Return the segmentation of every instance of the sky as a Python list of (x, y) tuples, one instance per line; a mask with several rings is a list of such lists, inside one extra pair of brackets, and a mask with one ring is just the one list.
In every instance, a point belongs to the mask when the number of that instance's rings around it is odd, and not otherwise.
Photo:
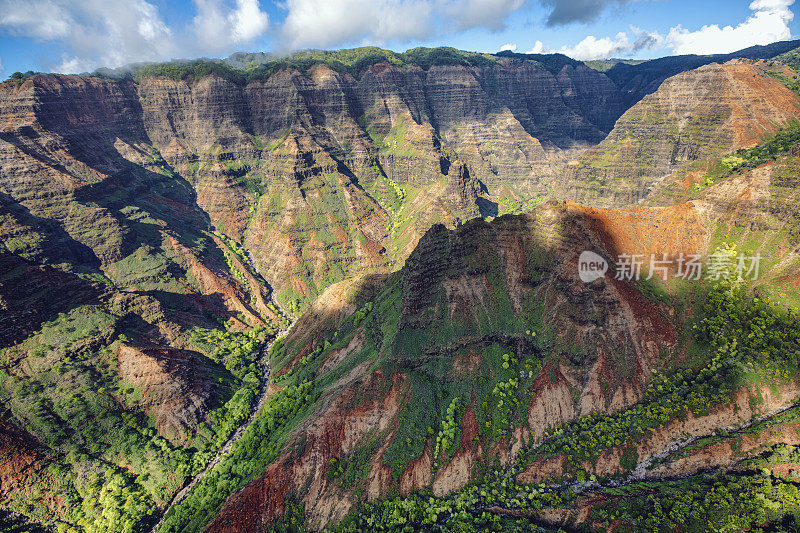
[(630, 58), (646, 59), (668, 55), (726, 53), (750, 46), (800, 37), (799, 21), (794, 18), (794, 0), (298, 0), (0, 0), (0, 78), (28, 70), (69, 73), (89, 72), (99, 67), (118, 67), (135, 62), (227, 56), (237, 51), (261, 51), (283, 54), (306, 48), (331, 49), (375, 45), (401, 52), (417, 46), (447, 46), (479, 52), (510, 50), (522, 53), (563, 53), (577, 59)]

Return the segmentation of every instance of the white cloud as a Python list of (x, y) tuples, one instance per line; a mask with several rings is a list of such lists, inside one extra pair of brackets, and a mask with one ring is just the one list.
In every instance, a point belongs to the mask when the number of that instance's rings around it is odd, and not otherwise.
[(565, 46), (560, 49), (560, 52), (575, 59), (582, 60), (588, 60), (606, 58), (617, 54), (621, 51), (627, 49), (630, 45), (626, 33), (620, 31), (614, 39), (607, 37), (597, 39), (593, 34), (586, 37), (573, 47), (569, 47)]
[(269, 16), (259, 8), (258, 0), (236, 0), (236, 8), (231, 10), (220, 0), (194, 0), (197, 7), (197, 14), (193, 20), (193, 34), (196, 40), (196, 50), (201, 53), (220, 53), (229, 52), (237, 46), (250, 42), (264, 34), (269, 25)]
[(283, 28), (284, 41), (283, 46), (290, 49), (309, 47), (324, 47), (362, 41), (401, 41), (423, 37), (431, 32), (429, 17), (432, 12), (432, 3), (426, 0), (287, 0), (286, 5), (288, 12)]
[(543, 52), (544, 50), (544, 46), (542, 42), (538, 40), (537, 40), (532, 48), (532, 49), (527, 52), (529, 54), (539, 54)]
[(57, 72), (66, 73), (78, 73), (90, 71), (95, 66), (93, 60), (83, 59), (73, 55), (71, 58), (68, 54), (64, 53), (61, 56), (61, 62), (56, 69)]
[[(792, 38), (789, 23), (795, 18), (790, 8), (794, 4), (794, 0), (753, 0), (749, 6), (753, 13), (743, 22), (735, 26), (704, 25), (698, 31), (690, 31), (679, 25), (671, 28), (666, 38), (657, 32), (648, 32), (636, 27), (630, 27), (634, 40), (630, 41), (628, 33), (620, 32), (614, 37), (604, 37), (600, 38), (590, 35), (575, 45), (563, 47), (558, 51), (579, 60), (588, 60), (612, 57), (631, 57), (640, 51), (661, 48), (671, 48), (674, 54), (707, 54), (732, 52), (755, 45), (767, 44)], [(597, 5), (612, 3), (598, 1)]]
[(39, 67), (69, 73), (90, 71), (98, 67), (119, 67), (133, 62), (166, 60), (177, 57), (189, 58), (204, 55), (219, 56), (248, 48), (267, 35), (275, 39), (275, 47), (279, 52), (308, 47), (337, 47), (349, 44), (404, 42), (439, 37), (474, 28), (498, 31), (504, 28), (507, 17), (531, 0), (284, 0), (275, 4), (286, 10), (286, 18), (280, 28), (271, 28), (269, 16), (259, 5), (265, 0), (193, 0), (195, 11), (192, 18), (181, 27), (167, 27), (153, 0), (0, 0), (0, 33), (18, 35), (51, 42), (59, 46), (61, 53)]
[(260, 8), (257, 0), (215, 0), (195, 0), (197, 15), (189, 26), (174, 30), (166, 25), (155, 5), (147, 0), (35, 0), (31, 2), (16, 0), (0, 0), (0, 32), (59, 43), (64, 51), (53, 63), (42, 65), (45, 69), (71, 73), (89, 71), (99, 67), (119, 67), (133, 62), (166, 60), (177, 56), (190, 57), (208, 53), (230, 53), (262, 36), (270, 26), (268, 16)]
[(157, 8), (144, 0), (106, 2), (102, 0), (85, 0), (69, 4), (72, 8), (67, 12), (70, 19), (70, 33), (62, 38), (70, 52), (62, 54), (62, 63), (55, 68), (62, 72), (79, 72), (102, 66), (117, 67), (130, 62), (159, 59), (175, 51), (172, 32), (161, 19)]
[(288, 12), (282, 31), (283, 39), (280, 44), (286, 49), (341, 46), (351, 43), (371, 43), (404, 42), (415, 39), (423, 39), (475, 28), (485, 28), (495, 32), (504, 28), (506, 18), (525, 4), (527, 0), (286, 0), (284, 6)]
[(0, 58), (0, 72), (2, 72), (6, 69), (5, 68), (3, 65), (2, 58)]
[(237, 9), (232, 13), (228, 17), (233, 27), (233, 35), (236, 42), (246, 42), (261, 36), (267, 29), (269, 25), (269, 18), (266, 12), (260, 10), (258, 0), (237, 0)]
[(658, 32), (648, 32), (631, 25), (630, 30), (635, 38), (633, 42), (630, 41), (626, 32), (620, 32), (613, 38), (607, 37), (599, 38), (589, 35), (573, 47), (562, 46), (559, 52), (578, 60), (589, 60), (631, 56), (640, 51), (663, 47), (664, 39)]
[(506, 43), (500, 47), (500, 51), (508, 51), (515, 52), (517, 49), (517, 45), (513, 43)]
[(728, 53), (754, 45), (770, 43), (791, 38), (789, 23), (795, 18), (790, 8), (795, 0), (755, 0), (748, 7), (754, 12), (743, 22), (734, 27), (729, 25), (724, 27), (714, 24), (703, 26), (700, 30), (690, 31), (679, 25), (671, 29), (667, 37), (667, 42), (675, 54), (699, 54)]
[(69, 12), (56, 2), (47, 0), (38, 1), (10, 0), (0, 3), (0, 28), (5, 28), (13, 35), (28, 36), (43, 39), (54, 39), (66, 37), (70, 34), (70, 28), (73, 21)]

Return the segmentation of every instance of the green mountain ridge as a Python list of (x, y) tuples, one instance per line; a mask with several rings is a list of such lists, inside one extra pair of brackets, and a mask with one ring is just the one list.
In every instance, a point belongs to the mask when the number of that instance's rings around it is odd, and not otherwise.
[[(693, 530), (712, 527), (734, 531), (796, 528), (800, 327), (800, 273), (797, 114), (800, 109), (791, 64), (796, 42), (786, 42), (724, 56), (671, 58), (593, 69), (560, 55), (476, 54), (449, 49), (309, 51), (283, 59), (241, 53), (223, 61), (144, 66), (131, 77), (22, 76), (0, 84), (0, 522), (7, 530), (104, 531), (265, 531)], [(727, 262), (718, 279), (681, 280), (673, 264), (670, 281), (615, 279), (621, 256), (672, 257), (698, 254)], [(579, 280), (579, 255), (585, 249), (601, 255), (612, 269), (589, 284)], [(741, 256), (760, 257), (758, 280), (738, 279), (733, 269)]]

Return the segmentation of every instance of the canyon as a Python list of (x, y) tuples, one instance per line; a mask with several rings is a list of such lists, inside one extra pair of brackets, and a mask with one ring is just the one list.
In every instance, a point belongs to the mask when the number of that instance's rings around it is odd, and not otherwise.
[[(0, 83), (0, 449), (0, 502), (7, 513), (62, 531), (184, 531), (363, 530), (401, 521), (392, 501), (410, 506), (406, 526), (426, 531), (451, 519), (481, 527), (523, 520), (549, 528), (622, 529), (640, 517), (648, 491), (670, 495), (677, 477), (705, 487), (711, 470), (748, 481), (765, 467), (782, 490), (793, 490), (794, 439), (799, 343), (796, 308), (800, 304), (799, 97), (792, 53), (800, 43), (787, 41), (723, 56), (691, 56), (596, 68), (560, 55), (475, 54), (447, 49), (417, 49), (401, 54), (367, 48), (260, 62), (244, 53), (225, 61), (151, 65), (124, 75), (76, 76), (37, 74)], [(764, 258), (750, 297), (710, 282), (627, 280), (613, 275), (624, 257), (724, 256), (735, 259), (739, 253)], [(578, 279), (579, 254), (591, 249), (612, 266), (611, 273), (589, 284)], [(740, 309), (742, 333), (720, 319), (729, 307)], [(491, 493), (454, 511), (475, 489)], [(421, 500), (427, 510), (410, 519)]]

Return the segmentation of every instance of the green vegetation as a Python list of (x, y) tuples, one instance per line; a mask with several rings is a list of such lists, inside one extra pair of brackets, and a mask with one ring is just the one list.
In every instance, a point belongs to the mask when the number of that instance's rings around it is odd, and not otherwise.
[(291, 195), (278, 183), (272, 183), (262, 199), (262, 207), (277, 212), (283, 209), (289, 209), (292, 215), (278, 220), (274, 218), (267, 220), (268, 227), (264, 231), (277, 230), (282, 234), (292, 234), (294, 243), (299, 247), (299, 254), (302, 260), (285, 280), (286, 284), (276, 291), (275, 297), (285, 311), (292, 316), (298, 316), (307, 309), (316, 298), (330, 286), (357, 273), (363, 264), (355, 246), (355, 242), (364, 242), (365, 235), (351, 217), (347, 193), (341, 186), (342, 175), (337, 172), (325, 172), (308, 176), (304, 180), (304, 187), (316, 191), (305, 198), (310, 208), (297, 209), (290, 207)]
[(403, 203), (406, 198), (405, 186), (400, 186), (393, 180), (392, 180), (382, 175), (381, 180), (384, 186), (386, 192), (383, 194), (378, 193), (377, 195), (380, 202), (385, 209), (391, 213), (394, 220), (398, 219)]
[(791, 149), (800, 141), (800, 121), (794, 120), (755, 147), (747, 149), (741, 149), (732, 154), (722, 158), (716, 166), (707, 173), (703, 184), (694, 184), (693, 191), (701, 190), (713, 184), (734, 174), (757, 167), (763, 164), (772, 162), (780, 157), (790, 153)]
[[(243, 332), (227, 331), (195, 331), (200, 337), (195, 341), (196, 345), (214, 361), (222, 364), (238, 381), (234, 394), (225, 404), (209, 413), (209, 423), (201, 424), (194, 442), (195, 447), (209, 458), (212, 451), (218, 449), (232, 436), (234, 432), (248, 417), (260, 387), (262, 370), (258, 361), (261, 345), (265, 342), (267, 334), (265, 328), (257, 327)], [(201, 461), (204, 467), (206, 463)]]
[[(425, 357), (426, 364), (413, 369), (403, 366), (409, 388), (401, 393), (399, 426), (383, 457), (397, 479), (410, 462), (419, 457), (427, 444), (433, 452), (434, 469), (443, 467), (459, 449), (463, 436), (462, 419), (474, 411), (484, 449), (508, 435), (510, 430), (524, 423), (535, 380), (555, 372), (551, 363), (554, 335), (545, 327), (542, 299), (525, 302), (523, 314), (511, 312), (503, 277), (496, 274), (497, 259), (478, 241), (472, 254), (456, 267), (484, 274), (493, 288), (485, 312), (466, 319), (445, 320), (435, 315), (421, 315), (435, 327), (398, 327), (402, 302), (401, 276), (396, 276), (377, 295), (361, 303), (337, 330), (317, 337), (311, 346), (275, 342), (270, 355), (277, 382), (286, 387), (273, 395), (232, 450), (166, 518), (162, 531), (198, 531), (216, 514), (226, 496), (263, 473), (287, 445), (304, 447), (303, 441), (290, 442), (293, 431), (328, 387), (361, 363), (368, 362), (388, 376), (407, 363)], [(614, 447), (621, 449), (623, 470), (632, 470), (639, 460), (634, 447), (647, 433), (689, 413), (702, 416), (730, 398), (731, 392), (749, 384), (780, 384), (792, 379), (800, 362), (800, 323), (796, 311), (785, 312), (747, 292), (742, 281), (725, 275), (705, 292), (692, 335), (700, 351), (706, 354), (700, 364), (653, 375), (642, 402), (610, 416), (596, 413), (552, 430), (547, 441), (536, 449), (522, 451), (518, 469), (532, 460), (559, 454), (566, 455), (567, 477), (583, 484), (592, 479), (584, 462), (596, 460), (602, 451)], [(157, 480), (157, 473), (137, 477), (120, 470), (105, 473), (75, 497), (87, 514), (93, 513), (146, 523), (137, 510), (148, 513), (154, 502), (168, 498), (187, 476), (197, 472), (247, 415), (259, 383), (255, 355), (265, 332), (256, 330), (246, 333), (197, 331), (193, 343), (211, 359), (209, 363), (224, 366), (232, 395), (210, 415), (211, 425), (200, 427), (193, 443), (194, 453), (173, 449), (166, 440), (155, 437), (167, 456), (182, 454), (168, 467), (182, 476), (158, 494), (143, 480)], [(477, 472), (490, 471), (461, 491), (438, 499), (426, 491), (362, 505), (333, 531), (405, 529), (415, 530), (524, 527), (528, 523), (487, 510), (488, 506), (532, 510), (569, 505), (575, 496), (568, 488), (542, 485), (524, 486), (513, 481), (519, 470), (493, 471), (489, 463), (476, 466)], [(389, 432), (367, 434), (348, 456), (335, 458), (326, 468), (327, 479), (361, 499), (371, 462)], [(352, 354), (335, 368), (318, 374), (326, 355), (347, 345), (359, 332), (364, 334), (364, 348)], [(112, 385), (132, 405), (141, 394), (127, 383)], [(544, 250), (529, 250), (531, 271), (535, 272), (548, 260)], [(147, 421), (124, 416), (120, 418), (130, 427), (149, 436)], [(60, 411), (43, 404), (33, 411), (44, 422)], [(139, 503), (123, 513), (106, 496)], [(476, 343), (449, 349), (454, 338), (471, 338)], [(46, 331), (42, 339), (70, 338), (61, 331)], [(286, 514), (294, 525), (300, 521), (299, 507)], [(474, 379), (458, 379), (459, 368), (468, 368)], [(431, 398), (430, 406), (420, 409), (418, 398)], [(470, 363), (475, 347), (482, 353), (475, 363)], [(411, 255), (411, 264), (432, 259)], [(447, 241), (437, 252), (448, 256)], [(97, 316), (90, 318), (92, 325), (105, 323)], [(83, 338), (87, 332), (79, 331), (74, 339)], [(490, 334), (493, 341), (479, 340)], [(96, 502), (87, 495), (99, 494)]]
[(209, 424), (201, 423), (190, 446), (178, 443), (178, 435), (159, 433), (152, 418), (145, 415), (140, 405), (144, 391), (119, 378), (115, 353), (127, 338), (119, 333), (120, 319), (100, 306), (84, 306), (62, 314), (45, 324), (21, 345), (4, 350), (0, 359), (0, 396), (15, 420), (47, 446), (47, 468), (38, 484), (38, 495), (28, 495), (24, 501), (12, 499), (3, 502), (7, 508), (46, 523), (53, 523), (55, 518), (46, 505), (50, 497), (62, 498), (68, 510), (59, 525), (59, 531), (140, 531), (146, 527), (157, 504), (162, 506), (181, 487), (185, 479), (202, 469), (216, 450), (226, 441), (249, 412), (259, 384), (257, 357), (265, 332), (257, 329), (246, 332), (200, 330), (194, 334), (199, 349), (208, 354), (208, 361), (200, 356), (193, 370), (212, 379), (217, 406), (209, 414)]
[[(171, 248), (163, 246), (154, 247), (148, 244), (144, 244), (133, 252), (122, 259), (112, 264), (108, 270), (110, 278), (119, 285), (128, 286), (134, 286), (144, 289), (169, 291), (179, 293), (185, 290), (174, 270), (175, 257)], [(136, 218), (132, 208), (129, 213)], [(137, 216), (137, 220), (143, 220)]]
[[(382, 154), (411, 158), (417, 156), (417, 150), (406, 140), (407, 125), (400, 115), (390, 130), (376, 145)], [(395, 182), (385, 177), (387, 185), (393, 189), (396, 195), (402, 199), (404, 194)], [(372, 141), (377, 141), (374, 137)]]
[(591, 517), (600, 527), (609, 525), (613, 521), (621, 521), (643, 531), (745, 531), (771, 524), (778, 531), (795, 530), (800, 523), (800, 488), (796, 481), (788, 482), (765, 471), (749, 471), (743, 475), (718, 473), (691, 477), (681, 481), (645, 484), (640, 488), (633, 486), (623, 491), (608, 491), (610, 495), (621, 492), (625, 497), (615, 497), (608, 503), (592, 510)]
[(286, 433), (292, 422), (306, 416), (309, 406), (319, 397), (310, 381), (301, 381), (287, 385), (269, 398), (255, 420), (247, 429), (241, 439), (237, 441), (230, 453), (203, 478), (183, 501), (170, 509), (159, 532), (184, 532), (199, 531), (212, 519), (227, 496), (265, 470), (267, 466), (275, 460), (285, 441)]
[(243, 286), (246, 290), (250, 291), (250, 284), (245, 274), (238, 268), (233, 259), (234, 256), (243, 265), (248, 269), (250, 275), (255, 275), (247, 257), (246, 252), (239, 244), (222, 233), (217, 231), (211, 232), (220, 239), (225, 245), (222, 250), (228, 265), (229, 270), (234, 276)]
[(27, 71), (24, 73), (18, 71), (13, 73), (9, 76), (8, 81), (14, 83), (17, 87), (21, 86), (24, 81), (37, 73), (33, 71)]
[[(130, 410), (124, 406), (132, 389), (121, 382), (108, 363), (111, 347), (95, 352), (74, 350), (90, 339), (96, 339), (113, 330), (115, 318), (97, 307), (83, 307), (50, 321), (18, 350), (6, 350), (4, 364), (7, 370), (0, 371), (0, 383), (5, 400), (14, 417), (51, 449), (52, 461), (49, 471), (54, 477), (51, 483), (42, 483), (42, 493), (58, 494), (65, 498), (70, 508), (69, 523), (89, 529), (122, 531), (146, 520), (154, 501), (164, 501), (188, 472), (188, 456), (157, 434), (142, 413)], [(26, 502), (10, 501), (8, 507), (37, 520), (50, 521), (51, 517), (43, 499), (34, 498)], [(125, 457), (138, 476), (116, 466), (120, 457)], [(29, 370), (23, 370), (23, 360)]]
[(759, 298), (751, 298), (740, 283), (723, 280), (709, 291), (703, 317), (695, 327), (698, 342), (708, 346), (713, 354), (710, 361), (704, 368), (679, 370), (671, 375), (654, 375), (649, 384), (643, 401), (628, 409), (614, 414), (593, 413), (575, 422), (554, 430), (550, 440), (536, 449), (530, 457), (565, 454), (569, 470), (578, 470), (582, 461), (595, 461), (601, 451), (613, 447), (632, 445), (641, 440), (648, 432), (690, 412), (699, 415), (708, 414), (713, 406), (727, 402), (732, 392), (749, 383), (786, 383), (796, 375), (800, 361), (800, 321), (796, 310), (785, 312)]
[(774, 60), (783, 63), (787, 65), (796, 71), (800, 72), (800, 48), (798, 48), (777, 56), (772, 59)]
[(356, 512), (350, 514), (339, 524), (326, 530), (331, 533), (346, 533), (362, 531), (484, 531), (488, 530), (501, 531), (510, 525), (509, 531), (531, 531), (531, 525), (526, 519), (510, 521), (487, 509), (494, 506), (505, 509), (528, 510), (536, 511), (548, 507), (566, 507), (575, 497), (569, 488), (552, 488), (541, 485), (520, 485), (513, 481), (519, 470), (513, 468), (506, 471), (495, 471), (486, 475), (483, 481), (469, 485), (463, 489), (443, 497), (435, 497), (428, 491), (420, 491), (407, 496), (369, 502)]
[(582, 62), (589, 67), (599, 72), (607, 72), (617, 64), (636, 65), (646, 62), (646, 60), (614, 59), (608, 59), (604, 60), (591, 60)]
[(452, 457), (459, 445), (461, 435), (460, 418), (463, 412), (464, 405), (460, 398), (454, 398), (448, 407), (444, 418), (441, 423), (441, 427), (436, 437), (436, 442), (433, 455), (434, 461), (434, 469), (438, 468), (440, 454), (444, 454), (448, 458)]
[(381, 444), (381, 438), (385, 438), (386, 434), (380, 434), (366, 439), (365, 443), (358, 446), (354, 452), (349, 456), (341, 459), (332, 459), (328, 473), (328, 480), (336, 480), (339, 485), (346, 489), (353, 489), (357, 497), (360, 497), (362, 493), (362, 487), (359, 486), (369, 473), (371, 462), (375, 455)]
[[(504, 57), (528, 61), (542, 68), (557, 72), (566, 63), (579, 63), (563, 56), (557, 57), (538, 55), (515, 54), (511, 56), (468, 52), (447, 47), (429, 48), (421, 47), (398, 53), (374, 47), (361, 47), (342, 50), (311, 50), (301, 51), (285, 57), (267, 56), (256, 54), (237, 54), (234, 60), (213, 60), (205, 59), (144, 65), (134, 69), (133, 76), (137, 81), (147, 77), (161, 76), (193, 83), (205, 76), (214, 75), (240, 85), (256, 80), (262, 80), (281, 70), (296, 70), (305, 74), (315, 65), (322, 64), (339, 73), (360, 77), (366, 69), (377, 63), (384, 62), (403, 68), (415, 65), (427, 70), (434, 66), (457, 65), (468, 67), (485, 67), (495, 63)], [(100, 76), (106, 73), (96, 72)]]
[(365, 318), (372, 310), (373, 306), (373, 302), (367, 302), (351, 316), (352, 324), (357, 327)]
[[(781, 82), (788, 88), (794, 92), (800, 94), (800, 80), (796, 79), (798, 78), (796, 74), (790, 76), (785, 73), (781, 71), (775, 71), (766, 69), (765, 73)], [(774, 67), (774, 64), (770, 65)]]
[[(249, 275), (259, 280), (263, 281), (261, 277), (251, 263), (248, 255), (245, 249), (237, 242), (218, 231), (211, 232), (221, 240), (224, 245), (222, 249), (225, 258), (230, 272), (241, 284), (246, 291), (250, 294), (250, 302), (252, 307), (257, 310), (258, 308), (255, 290), (251, 285), (246, 275), (238, 267), (234, 258), (239, 262)], [(273, 314), (278, 317), (277, 321), (271, 321), (267, 328), (269, 334), (275, 334), (282, 328), (288, 326), (288, 319), (274, 303), (271, 299), (266, 305)]]
[(649, 431), (662, 426), (675, 418), (684, 417), (688, 411), (698, 415), (707, 414), (712, 407), (728, 400), (729, 396), (724, 393), (724, 381), (716, 378), (721, 367), (719, 358), (714, 358), (709, 366), (696, 373), (691, 371), (679, 372), (672, 377), (654, 376), (649, 384), (644, 401), (622, 412), (611, 414), (592, 413), (576, 422), (554, 429), (548, 442), (537, 448), (530, 458), (560, 454), (565, 455), (567, 466), (571, 471), (578, 471), (584, 461), (594, 462), (602, 451), (612, 447), (633, 444), (641, 440)]
[(239, 84), (243, 84), (249, 81), (245, 73), (228, 65), (221, 61), (202, 59), (189, 62), (177, 61), (166, 63), (145, 65), (135, 70), (134, 78), (137, 82), (148, 77), (166, 77), (178, 81), (185, 81), (191, 84), (206, 76), (214, 75)]
[[(622, 450), (621, 467), (628, 472), (637, 465), (636, 445), (648, 432), (690, 412), (698, 416), (708, 414), (715, 406), (728, 401), (732, 392), (753, 383), (763, 386), (785, 383), (793, 379), (800, 363), (800, 321), (796, 310), (786, 311), (748, 293), (742, 281), (727, 275), (708, 288), (693, 328), (696, 344), (708, 354), (705, 367), (677, 369), (651, 378), (643, 402), (610, 416), (596, 413), (553, 430), (547, 442), (530, 452), (523, 451), (517, 467), (489, 473), (475, 483), (444, 498), (433, 497), (428, 491), (366, 503), (329, 531), (390, 530), (417, 531), (443, 530), (454, 531), (484, 528), (528, 527), (529, 522), (509, 523), (500, 511), (490, 512), (489, 508), (537, 510), (546, 507), (569, 507), (575, 493), (557, 485), (519, 485), (513, 481), (520, 468), (533, 459), (560, 453), (567, 455), (568, 477), (582, 484), (595, 479), (582, 468), (583, 461), (595, 461), (601, 451), (615, 446)], [(759, 459), (748, 465), (756, 474), (743, 476), (715, 474), (701, 478), (711, 480), (645, 484), (607, 490), (609, 495), (626, 494), (626, 498), (591, 511), (599, 521), (624, 520), (648, 530), (672, 530), (677, 526), (715, 524), (735, 530), (745, 529), (748, 525), (779, 521), (797, 512), (800, 496), (794, 479), (772, 480), (762, 474), (765, 459)], [(515, 377), (495, 382), (488, 397), (494, 402), (487, 411), (494, 417), (510, 417), (502, 412), (507, 400), (515, 398), (518, 379), (526, 376), (515, 356), (506, 352), (499, 358), (500, 368), (514, 372)], [(463, 407), (462, 396), (454, 396), (446, 406), (435, 441), (435, 459), (461, 437), (458, 421)], [(420, 426), (420, 420), (401, 418), (401, 426)], [(540, 366), (531, 366), (528, 377), (537, 377)], [(341, 476), (341, 466), (334, 464), (331, 476)], [(783, 451), (783, 461), (795, 461)], [(529, 338), (536, 332), (527, 330)]]
[(304, 299), (295, 294), (291, 289), (287, 288), (280, 292), (277, 296), (278, 300), (281, 302), (281, 306), (292, 316), (299, 316), (308, 304)]

